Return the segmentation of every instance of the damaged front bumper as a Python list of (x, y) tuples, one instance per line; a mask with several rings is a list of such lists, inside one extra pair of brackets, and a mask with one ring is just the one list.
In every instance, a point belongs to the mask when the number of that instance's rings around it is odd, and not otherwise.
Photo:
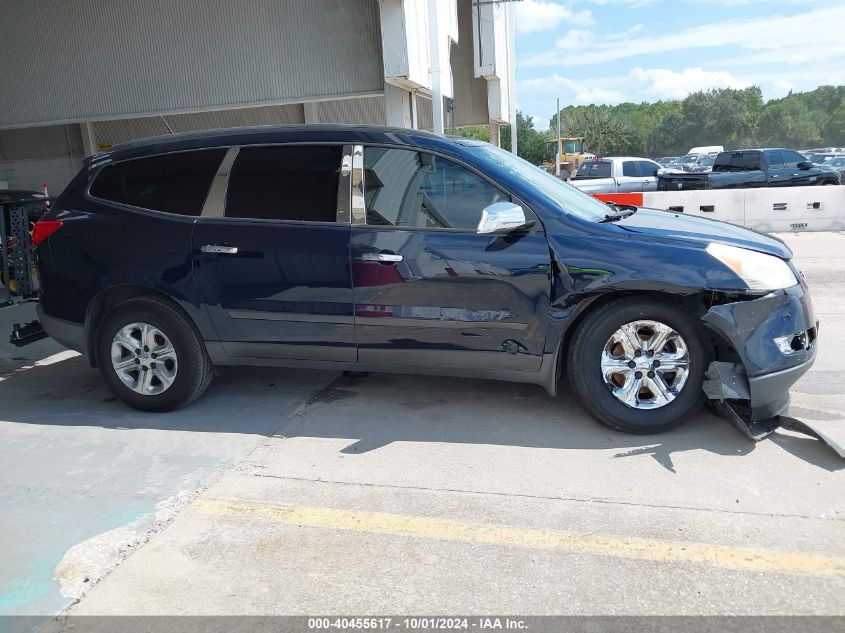
[(787, 414), (790, 400), (789, 389), (814, 364), (817, 348), (818, 323), (814, 318), (811, 300), (803, 284), (772, 292), (760, 298), (712, 306), (700, 320), (730, 346), (709, 365), (703, 389), (715, 407), (752, 439), (761, 439), (783, 424), (781, 417)]

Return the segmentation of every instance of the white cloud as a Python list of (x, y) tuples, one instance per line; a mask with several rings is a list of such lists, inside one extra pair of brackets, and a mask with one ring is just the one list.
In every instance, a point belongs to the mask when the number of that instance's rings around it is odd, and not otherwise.
[(654, 4), (656, 0), (590, 0), (593, 4), (601, 6), (610, 6), (608, 5), (624, 6), (630, 8), (638, 8)]
[(595, 35), (592, 31), (586, 30), (569, 30), (563, 37), (558, 39), (554, 45), (558, 48), (568, 48), (572, 50), (591, 46), (595, 39)]
[(715, 88), (746, 88), (750, 86), (750, 82), (736, 78), (731, 73), (724, 71), (710, 71), (697, 67), (684, 69), (679, 72), (661, 68), (646, 69), (638, 67), (630, 71), (629, 77), (642, 84), (641, 92), (658, 99), (680, 99), (693, 92)]
[(587, 10), (573, 10), (556, 2), (540, 0), (524, 0), (516, 5), (516, 22), (518, 32), (525, 33), (554, 30), (562, 21), (568, 24), (583, 25), (594, 23), (591, 12)]
[[(792, 16), (770, 16), (703, 24), (676, 32), (652, 36), (626, 37), (622, 46), (619, 35), (598, 36), (591, 42), (589, 54), (575, 56), (561, 51), (551, 51), (525, 56), (517, 62), (523, 68), (553, 66), (581, 66), (586, 64), (605, 63), (641, 55), (663, 55), (680, 50), (737, 46), (749, 53), (732, 57), (733, 65), (768, 63), (802, 64), (811, 61), (816, 64), (822, 61), (837, 61), (845, 57), (845, 40), (841, 34), (841, 26), (845, 21), (845, 3), (808, 11)], [(788, 45), (783, 42), (796, 42), (796, 34), (805, 34), (812, 42), (812, 53), (802, 44)], [(561, 38), (560, 44), (564, 52), (566, 44), (565, 38)]]
[(533, 96), (546, 95), (560, 96), (563, 103), (579, 105), (590, 104), (615, 104), (627, 101), (639, 102), (682, 98), (692, 92), (717, 88), (744, 88), (751, 85), (749, 81), (736, 77), (726, 71), (711, 71), (696, 67), (676, 71), (660, 68), (645, 68), (637, 67), (622, 75), (583, 79), (574, 79), (557, 74), (547, 77), (518, 81), (517, 90), (523, 100), (531, 102)]

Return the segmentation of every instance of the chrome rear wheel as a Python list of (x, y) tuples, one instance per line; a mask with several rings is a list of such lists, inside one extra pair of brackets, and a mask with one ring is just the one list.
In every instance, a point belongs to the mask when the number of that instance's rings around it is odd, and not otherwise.
[(168, 337), (158, 327), (142, 322), (133, 322), (119, 329), (114, 336), (111, 346), (111, 360), (115, 373), (124, 385), (139, 394), (147, 396), (159, 395), (171, 387), (176, 377), (178, 369), (178, 361), (175, 349)]

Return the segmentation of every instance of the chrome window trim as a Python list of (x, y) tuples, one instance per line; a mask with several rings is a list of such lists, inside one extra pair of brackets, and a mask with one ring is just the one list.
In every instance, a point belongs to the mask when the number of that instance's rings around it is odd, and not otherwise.
[[(208, 196), (208, 191), (199, 215), (185, 214), (137, 206), (98, 197), (91, 194), (90, 189), (104, 169), (112, 166), (139, 160), (189, 152), (221, 150), (228, 147), (224, 145), (218, 145), (199, 148), (194, 148), (155, 153), (114, 161), (98, 163), (94, 172), (89, 174), (89, 178), (83, 194), (84, 198), (100, 203), (115, 205), (126, 209), (170, 216), (176, 218), (185, 218), (195, 221), (202, 216)], [(220, 162), (225, 160), (226, 152)]]
[(223, 217), (225, 210), (226, 195), (228, 187), (228, 179), (229, 173), (240, 150), (240, 146), (229, 147), (220, 164), (211, 184), (204, 204), (199, 217)]
[(366, 225), (366, 213), (364, 173), (363, 146), (359, 144), (354, 146), (352, 154), (351, 204), (352, 224), (357, 226)]
[(353, 152), (354, 149), (352, 145), (347, 144), (342, 147), (341, 166), (338, 187), (338, 193), (336, 223), (349, 225), (351, 222), (352, 188)]

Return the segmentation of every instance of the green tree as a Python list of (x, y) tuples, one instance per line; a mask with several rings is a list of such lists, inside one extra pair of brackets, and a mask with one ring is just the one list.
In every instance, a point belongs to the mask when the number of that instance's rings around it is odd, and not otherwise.
[[(761, 88), (753, 86), (745, 89), (717, 89), (693, 93), (682, 99), (635, 104), (567, 106), (560, 111), (563, 136), (586, 136), (588, 150), (597, 154), (638, 155), (655, 157), (685, 153), (693, 145), (722, 145), (728, 148), (772, 146), (789, 146), (801, 149), (816, 146), (845, 146), (845, 86), (823, 86), (808, 92), (791, 94), (784, 98), (763, 102)], [(550, 130), (556, 130), (556, 115), (550, 119)]]
[[(534, 164), (539, 164), (543, 162), (547, 140), (546, 135), (534, 128), (533, 118), (517, 111), (517, 128), (518, 132), (517, 155)], [(500, 138), (502, 147), (507, 149), (511, 148), (511, 125), (502, 126)]]

